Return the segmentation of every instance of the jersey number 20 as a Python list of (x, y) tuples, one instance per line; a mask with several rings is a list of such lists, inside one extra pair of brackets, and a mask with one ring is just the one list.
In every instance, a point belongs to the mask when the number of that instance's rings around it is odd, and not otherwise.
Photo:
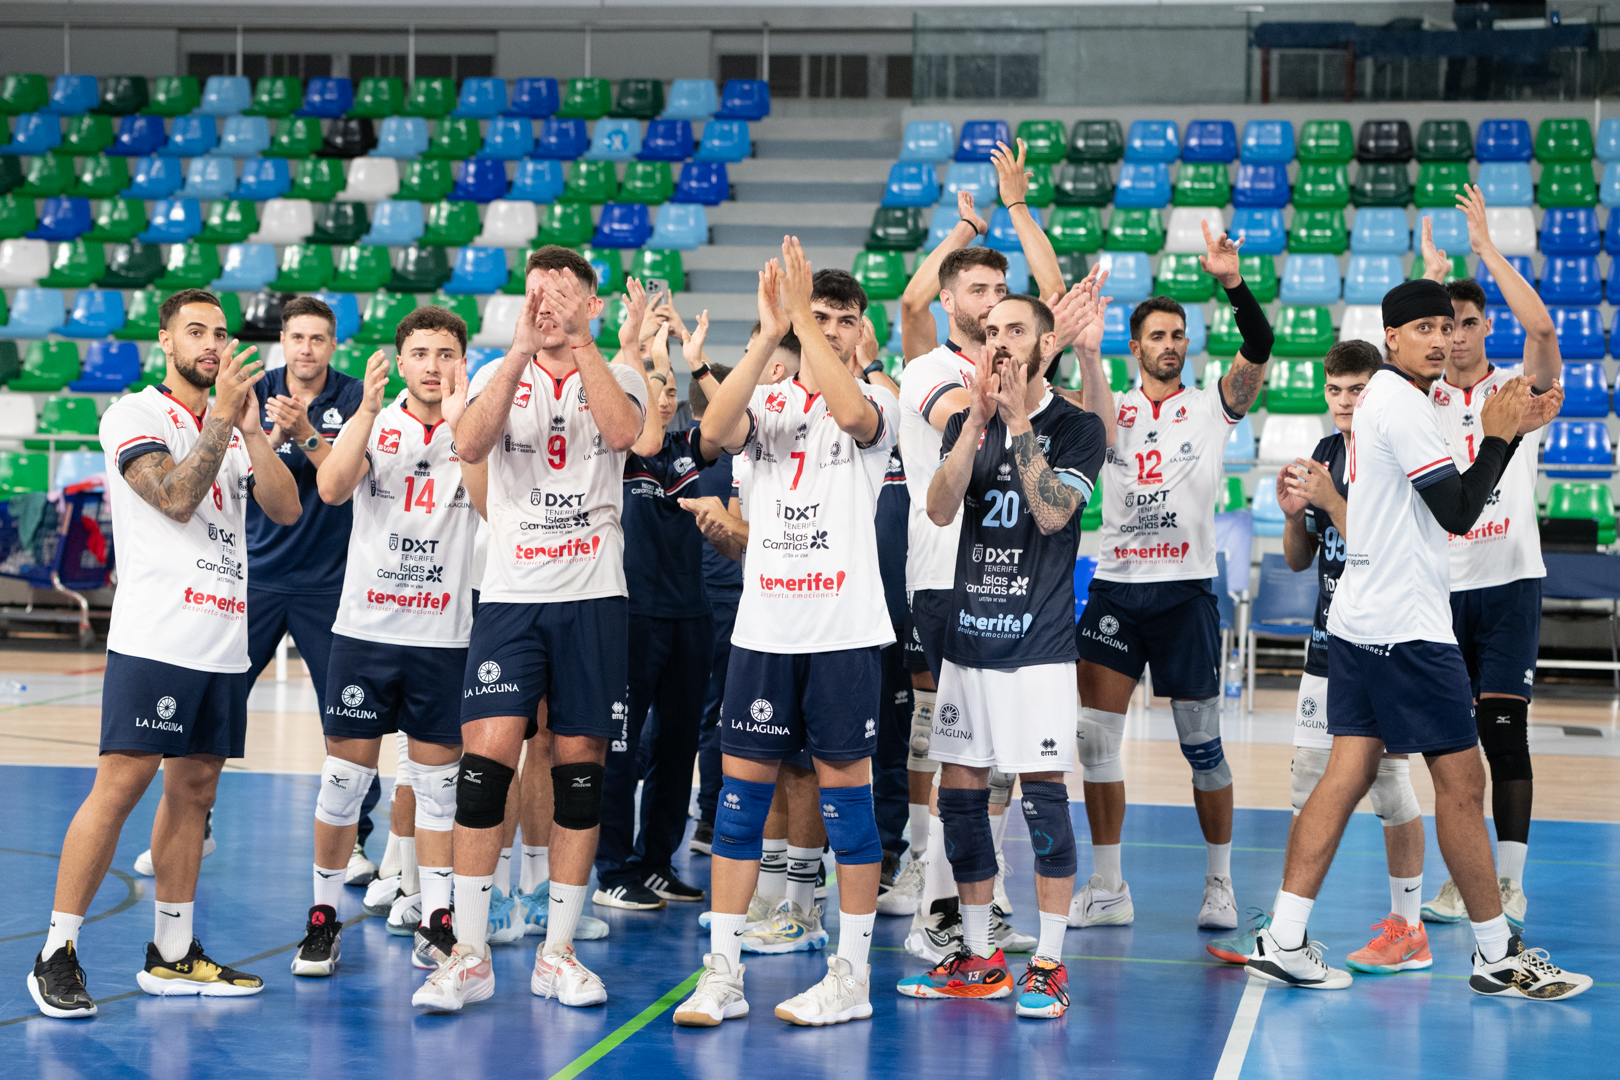
[(982, 526), (1012, 528), (1016, 526), (1020, 505), (1020, 499), (1018, 493), (1011, 491), (1003, 492), (994, 490), (987, 493), (989, 508), (982, 522)]

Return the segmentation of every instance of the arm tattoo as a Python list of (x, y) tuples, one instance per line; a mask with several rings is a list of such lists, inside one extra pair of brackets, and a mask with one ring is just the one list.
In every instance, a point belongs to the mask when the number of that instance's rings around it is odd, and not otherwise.
[(1023, 488), (1030, 505), (1030, 510), (1043, 534), (1049, 535), (1063, 528), (1084, 503), (1079, 492), (1058, 478), (1038, 448), (1032, 431), (1012, 437), (1012, 446), (1017, 462)]
[(156, 451), (136, 457), (123, 471), (126, 480), (140, 497), (171, 519), (183, 523), (187, 522), (214, 482), (225, 453), (230, 444), (232, 427), (230, 421), (221, 415), (211, 415), (206, 422), (197, 446), (184, 461), (177, 464), (167, 452)]
[(1229, 376), (1230, 380), (1229, 389), (1232, 398), (1228, 403), (1232, 409), (1241, 412), (1247, 412), (1257, 399), (1263, 385), (1266, 371), (1265, 365), (1252, 363), (1240, 355), (1236, 359)]

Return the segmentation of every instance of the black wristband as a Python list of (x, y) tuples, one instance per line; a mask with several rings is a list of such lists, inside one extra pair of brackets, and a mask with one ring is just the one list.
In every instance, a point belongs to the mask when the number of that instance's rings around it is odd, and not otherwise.
[(1245, 359), (1254, 364), (1268, 363), (1273, 348), (1274, 334), (1262, 308), (1246, 284), (1240, 279), (1238, 284), (1226, 289), (1229, 302), (1233, 309), (1235, 322), (1242, 338), (1241, 352)]
[(712, 370), (709, 364), (706, 362), (699, 367), (691, 371), (691, 378), (695, 380), (700, 380), (705, 377), (712, 375)]
[(1005, 204), (1005, 208), (1010, 209), (1015, 206), (1028, 205), (1025, 201), (1022, 200), (1009, 204)]
[(869, 376), (875, 373), (880, 373), (885, 370), (883, 362), (880, 357), (879, 359), (875, 359), (864, 368), (862, 372), (863, 376)]

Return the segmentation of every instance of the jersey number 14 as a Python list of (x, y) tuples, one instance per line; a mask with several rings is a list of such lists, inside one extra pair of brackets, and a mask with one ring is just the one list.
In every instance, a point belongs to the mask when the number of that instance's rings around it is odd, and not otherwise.
[(415, 484), (416, 476), (409, 476), (405, 478), (406, 494), (403, 507), (408, 512), (414, 509), (421, 509), (425, 512), (431, 514), (434, 508), (434, 481), (431, 477), (425, 480), (418, 491)]

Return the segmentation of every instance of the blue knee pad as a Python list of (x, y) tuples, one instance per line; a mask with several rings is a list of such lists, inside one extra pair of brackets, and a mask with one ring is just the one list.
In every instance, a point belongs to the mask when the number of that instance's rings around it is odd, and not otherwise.
[(757, 783), (726, 776), (719, 796), (714, 825), (714, 855), (741, 861), (759, 860), (762, 856), (763, 832), (774, 794), (775, 784)]
[(883, 852), (876, 822), (871, 786), (863, 785), (858, 787), (820, 788), (821, 810), (828, 839), (837, 863), (843, 865), (863, 865), (883, 862)]
[(1028, 827), (1038, 876), (1059, 879), (1074, 876), (1077, 866), (1076, 846), (1066, 787), (1062, 783), (1025, 781), (1022, 786), (1022, 806)]
[(988, 811), (990, 794), (987, 789), (942, 788), (938, 788), (938, 807), (945, 840), (947, 857), (951, 865), (954, 880), (960, 883), (975, 883), (994, 879), (998, 869)]

